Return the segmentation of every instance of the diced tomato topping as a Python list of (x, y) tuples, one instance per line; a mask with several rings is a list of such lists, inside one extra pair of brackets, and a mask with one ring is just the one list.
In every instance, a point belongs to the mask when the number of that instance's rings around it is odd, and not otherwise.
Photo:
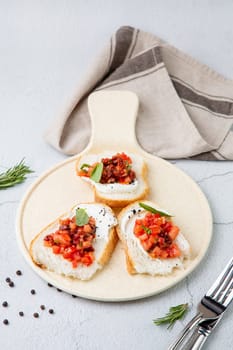
[[(103, 164), (103, 170), (101, 178), (99, 183), (107, 184), (112, 183), (129, 184), (133, 182), (136, 178), (136, 174), (132, 169), (132, 159), (124, 153), (118, 153), (110, 158), (102, 158), (101, 161)], [(78, 171), (78, 176), (91, 177), (92, 173), (94, 169), (98, 163), (95, 163), (91, 165), (87, 165), (83, 164), (83, 168)]]
[(53, 249), (53, 253), (55, 254), (59, 254), (60, 252), (60, 246), (55, 245), (51, 248)]
[(170, 228), (169, 232), (169, 236), (170, 236), (172, 240), (175, 240), (177, 236), (179, 233), (179, 228), (176, 226), (174, 226)]
[(58, 233), (54, 233), (53, 236), (53, 241), (57, 244), (66, 245), (64, 246), (69, 246), (70, 244), (71, 238), (68, 232), (70, 231), (65, 230), (67, 231), (61, 231)]
[(141, 219), (136, 219), (134, 228), (134, 232), (135, 236), (139, 239), (140, 243), (145, 250), (153, 258), (159, 258), (163, 259), (179, 257), (181, 254), (179, 247), (174, 242), (179, 232), (179, 228), (173, 224), (171, 220), (168, 218), (159, 214), (154, 214), (149, 212)]
[(73, 268), (77, 268), (81, 264), (87, 266), (91, 265), (95, 259), (94, 254), (94, 250), (93, 243), (95, 239), (96, 226), (95, 219), (92, 217), (89, 218), (89, 222), (83, 226), (76, 226), (76, 217), (59, 220), (59, 227), (57, 231), (48, 235), (44, 239), (44, 246), (52, 248), (53, 253), (62, 255), (63, 258), (71, 262)]

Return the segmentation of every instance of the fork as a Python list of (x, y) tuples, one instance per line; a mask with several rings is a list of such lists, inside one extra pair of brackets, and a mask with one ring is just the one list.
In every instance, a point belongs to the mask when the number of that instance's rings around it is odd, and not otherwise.
[(225, 268), (203, 298), (202, 299), (198, 306), (198, 312), (196, 316), (191, 320), (180, 334), (177, 339), (167, 350), (177, 350), (182, 343), (186, 340), (191, 331), (195, 330), (191, 337), (186, 345), (186, 350), (197, 350), (201, 349), (206, 340), (221, 319), (227, 307), (233, 299), (233, 257), (231, 259)]

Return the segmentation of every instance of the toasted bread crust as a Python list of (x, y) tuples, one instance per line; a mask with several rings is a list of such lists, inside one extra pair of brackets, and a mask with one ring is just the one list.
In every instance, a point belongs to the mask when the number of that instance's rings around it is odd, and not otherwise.
[[(98, 261), (98, 262), (102, 267), (107, 264), (113, 252), (118, 241), (118, 236), (115, 227), (112, 227), (109, 233), (109, 237), (107, 245)], [(29, 252), (33, 263), (42, 269), (47, 269), (47, 267), (37, 261), (36, 260), (33, 255), (33, 246), (34, 244), (40, 236), (44, 234), (44, 232), (50, 228), (54, 227), (54, 225), (58, 224), (60, 219), (66, 216), (69, 216), (69, 214), (78, 204), (76, 205), (70, 209), (70, 211), (65, 213), (61, 215), (55, 220), (51, 223), (49, 224), (38, 233), (31, 242), (29, 248)], [(78, 279), (77, 278), (70, 276), (66, 276), (66, 277), (74, 279)], [(96, 204), (94, 203), (81, 203), (84, 204)], [(112, 214), (115, 215), (113, 211), (111, 210)], [(110, 209), (112, 208), (108, 208), (108, 210)], [(92, 275), (90, 279), (93, 277)]]
[(111, 257), (116, 245), (118, 241), (118, 236), (115, 227), (113, 227), (110, 232), (109, 235), (109, 240), (107, 245), (102, 255), (98, 261), (99, 264), (103, 266), (106, 265)]
[[(132, 198), (121, 200), (123, 199), (112, 199), (104, 197), (103, 193), (100, 194), (96, 189), (94, 185), (91, 185), (93, 188), (95, 195), (95, 201), (101, 203), (103, 203), (113, 208), (122, 208), (128, 205), (129, 204), (141, 199), (144, 199), (149, 193), (149, 187), (147, 181), (147, 167), (145, 163), (144, 162), (140, 176), (145, 185), (144, 191)], [(78, 177), (79, 166), (79, 159), (76, 163), (76, 171)]]
[(118, 225), (116, 230), (119, 238), (123, 244), (124, 252), (125, 252), (126, 262), (127, 271), (131, 274), (137, 274), (137, 272), (134, 267), (133, 261), (130, 256), (129, 253), (126, 241), (125, 240), (122, 233), (121, 232), (119, 225)]
[(131, 258), (128, 253), (128, 249), (125, 249), (126, 258), (126, 262), (127, 270), (130, 274), (135, 275), (133, 274), (137, 274), (137, 272), (134, 267), (133, 262)]

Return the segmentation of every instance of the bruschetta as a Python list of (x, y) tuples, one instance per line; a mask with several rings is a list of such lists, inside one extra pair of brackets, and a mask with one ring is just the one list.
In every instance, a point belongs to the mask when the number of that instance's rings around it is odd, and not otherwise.
[(76, 164), (77, 175), (85, 181), (89, 182), (93, 186), (95, 193), (95, 200), (106, 204), (112, 207), (122, 208), (130, 203), (143, 198), (147, 195), (149, 190), (146, 179), (146, 175), (147, 169), (143, 159), (139, 155), (120, 153), (106, 152), (101, 154), (91, 154), (81, 157)]
[(169, 274), (176, 268), (183, 268), (184, 259), (190, 258), (190, 245), (177, 226), (173, 222), (171, 216), (165, 211), (161, 210), (158, 206), (151, 202), (147, 201), (133, 203), (121, 211), (118, 217), (118, 221), (117, 232), (120, 239), (123, 243), (126, 256), (127, 271), (131, 274), (148, 274), (153, 276), (158, 275), (165, 275)]
[(58, 218), (37, 234), (31, 243), (30, 248), (31, 257), (34, 263), (40, 267), (68, 277), (76, 278), (82, 280), (90, 280), (98, 270), (102, 269), (104, 265), (108, 262), (118, 240), (117, 234), (115, 228), (117, 221), (115, 216), (110, 207), (103, 204), (97, 203), (83, 203), (77, 205), (67, 213)]

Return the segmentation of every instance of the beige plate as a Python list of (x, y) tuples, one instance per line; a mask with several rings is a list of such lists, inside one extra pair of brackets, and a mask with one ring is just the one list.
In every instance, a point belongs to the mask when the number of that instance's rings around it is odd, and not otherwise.
[[(89, 99), (89, 106), (92, 122), (93, 133), (89, 146), (80, 154), (57, 165), (42, 175), (29, 189), (21, 203), (17, 218), (17, 235), (20, 248), (28, 263), (38, 275), (55, 286), (69, 293), (89, 299), (108, 301), (124, 301), (147, 297), (166, 290), (180, 281), (186, 276), (199, 264), (208, 248), (212, 233), (212, 216), (207, 200), (199, 188), (190, 177), (168, 162), (144, 152), (137, 143), (135, 137), (134, 126), (138, 108), (138, 100), (135, 94), (125, 91), (109, 91), (92, 94)], [(43, 270), (33, 264), (28, 249), (30, 242), (40, 230), (78, 202), (94, 201), (93, 192), (88, 184), (82, 182), (75, 174), (75, 164), (80, 155), (97, 152), (105, 150), (127, 151), (142, 155), (148, 166), (148, 178), (150, 189), (149, 200), (156, 201), (161, 207), (165, 208), (175, 216), (175, 221), (180, 227), (183, 233), (190, 243), (192, 250), (192, 259), (187, 262), (183, 270), (175, 270), (171, 275), (164, 277), (152, 277), (144, 275), (131, 276), (126, 271), (125, 258), (122, 245), (118, 244), (108, 265), (91, 280), (86, 282), (63, 277), (54, 273)]]

